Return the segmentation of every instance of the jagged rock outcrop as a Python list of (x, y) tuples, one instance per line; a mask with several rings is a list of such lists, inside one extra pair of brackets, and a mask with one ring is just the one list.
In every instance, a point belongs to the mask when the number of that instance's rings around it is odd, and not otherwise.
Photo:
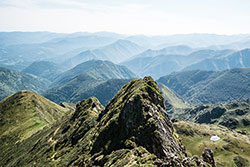
[(215, 161), (214, 158), (213, 151), (210, 149), (205, 149), (203, 153), (202, 152), (202, 157), (203, 161), (207, 162), (207, 163), (211, 164), (212, 167), (216, 167)]
[(124, 86), (108, 104), (105, 109), (96, 98), (92, 97), (78, 103), (74, 112), (65, 116), (62, 121), (58, 122), (52, 126), (41, 131), (24, 141), (17, 147), (16, 152), (6, 161), (2, 165), (9, 166), (76, 166), (140, 166), (184, 167), (192, 165), (199, 166), (201, 160), (194, 158), (189, 158), (179, 140), (175, 134), (173, 126), (165, 111), (164, 100), (156, 83), (151, 77), (145, 77), (144, 79), (134, 80)]

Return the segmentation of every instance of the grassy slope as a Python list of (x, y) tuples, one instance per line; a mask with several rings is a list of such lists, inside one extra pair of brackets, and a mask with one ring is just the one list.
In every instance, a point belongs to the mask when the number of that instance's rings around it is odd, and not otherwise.
[[(250, 149), (249, 144), (250, 146), (250, 140), (248, 136), (239, 134), (235, 131), (230, 130), (219, 126), (211, 125), (199, 124), (188, 122), (180, 121), (173, 124), (175, 128), (177, 133), (182, 140), (183, 144), (185, 145), (187, 150), (189, 154), (201, 156), (202, 152), (205, 148), (209, 148), (213, 150), (216, 162), (218, 167), (223, 166), (230, 167), (234, 167), (236, 166), (233, 159), (238, 156), (242, 157), (250, 162), (250, 154), (249, 156)], [(215, 142), (211, 141), (210, 137), (214, 135), (218, 135), (221, 139)]]
[(26, 91), (22, 91), (8, 97), (0, 102), (0, 117), (1, 121), (0, 128), (0, 134), (1, 144), (8, 144), (14, 142), (18, 142), (23, 140), (29, 137), (44, 127), (52, 124), (61, 118), (68, 110), (50, 101), (39, 95), (32, 92)]
[(158, 86), (162, 92), (162, 94), (165, 100), (165, 103), (168, 103), (173, 106), (171, 107), (178, 108), (187, 108), (190, 106), (187, 103), (172, 90), (163, 84), (162, 83), (158, 83)]

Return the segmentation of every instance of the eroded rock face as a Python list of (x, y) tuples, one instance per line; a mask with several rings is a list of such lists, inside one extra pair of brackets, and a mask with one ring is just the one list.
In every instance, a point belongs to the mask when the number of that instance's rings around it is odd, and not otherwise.
[[(150, 78), (144, 78), (142, 81), (132, 82), (126, 86), (117, 94), (116, 99), (121, 99), (122, 103), (119, 104), (119, 101), (116, 101), (115, 104), (109, 104), (106, 109), (106, 110), (110, 111), (106, 114), (113, 114), (117, 113), (117, 116), (119, 131), (122, 131), (123, 137), (121, 136), (120, 140), (126, 140), (122, 138), (134, 138), (134, 140), (137, 145), (145, 147), (148, 151), (156, 155), (161, 158), (168, 157), (171, 153), (181, 155), (182, 148), (178, 144), (173, 135), (173, 129), (172, 124), (165, 111), (164, 100), (155, 82)], [(113, 118), (108, 116), (108, 120), (102, 119), (103, 122), (108, 122)]]
[[(123, 87), (107, 106), (104, 112), (100, 115), (98, 128), (99, 127), (100, 134), (96, 141), (95, 141), (92, 153), (96, 153), (100, 151), (108, 153), (115, 149), (119, 149), (126, 148), (126, 144), (129, 140), (134, 143), (135, 146), (141, 146), (147, 149), (151, 153), (162, 159), (175, 155), (180, 158), (182, 157), (182, 152), (183, 150), (179, 143), (174, 139), (172, 124), (165, 111), (164, 100), (156, 84), (151, 77), (145, 77), (144, 79), (133, 81)], [(108, 149), (103, 149), (103, 148), (108, 145)]]
[[(165, 111), (164, 102), (162, 97), (158, 94), (151, 93), (153, 87), (147, 87), (148, 91), (141, 95), (137, 95), (129, 99), (127, 104), (124, 107), (124, 109), (121, 115), (121, 119), (124, 124), (124, 128), (126, 135), (135, 137), (135, 141), (140, 145), (144, 146), (148, 151), (162, 158), (167, 157), (172, 153), (176, 154), (181, 155), (182, 148), (178, 145), (177, 141), (173, 138), (173, 129), (172, 124), (170, 120)], [(155, 103), (151, 103), (151, 101), (155, 101)]]
[(210, 149), (205, 149), (203, 153), (202, 152), (202, 157), (203, 161), (209, 163), (212, 167), (216, 167), (214, 159), (213, 151)]

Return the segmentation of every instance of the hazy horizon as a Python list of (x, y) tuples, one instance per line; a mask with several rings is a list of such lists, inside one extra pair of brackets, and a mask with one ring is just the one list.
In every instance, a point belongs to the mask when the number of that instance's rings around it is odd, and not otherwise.
[(30, 32), (44, 31), (60, 33), (89, 32), (111, 32), (128, 35), (145, 35), (149, 36), (164, 35), (203, 33), (210, 34), (228, 35), (241, 34), (249, 34), (250, 26), (248, 19), (250, 15), (248, 8), (250, 1), (244, 0), (222, 0), (218, 1), (214, 0), (207, 1), (193, 0), (188, 1), (182, 0), (171, 1), (169, 0), (158, 0), (154, 1), (146, 0), (127, 0), (123, 1), (107, 0), (105, 1), (89, 0), (13, 0), (2, 0), (0, 3), (0, 21), (1, 19), (0, 31), (9, 32), (15, 31)]
[(210, 35), (227, 36), (231, 36), (246, 35), (250, 35), (250, 33), (245, 33), (225, 34), (213, 33), (209, 33), (203, 32), (205, 33), (183, 33), (165, 34), (142, 34), (138, 33), (130, 34), (126, 34), (117, 32), (107, 31), (92, 31), (94, 32), (86, 31), (82, 31), (68, 32), (64, 32), (46, 31), (47, 30), (41, 31), (25, 31), (15, 30), (13, 30), (8, 31), (0, 31), (0, 32), (9, 33), (19, 32), (24, 33), (33, 33), (46, 32), (50, 33), (67, 34), (85, 33), (93, 34), (98, 33), (113, 33), (118, 35), (131, 36), (145, 36), (149, 37), (166, 36), (185, 35), (200, 35), (198, 34), (205, 35)]

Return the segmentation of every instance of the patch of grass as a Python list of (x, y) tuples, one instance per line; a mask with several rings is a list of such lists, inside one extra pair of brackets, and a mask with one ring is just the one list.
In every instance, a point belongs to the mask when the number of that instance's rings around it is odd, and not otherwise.
[[(235, 167), (234, 160), (233, 162), (234, 157), (239, 155), (249, 161), (250, 161), (250, 154), (249, 156), (250, 149), (249, 144), (250, 146), (250, 141), (248, 137), (240, 134), (235, 131), (225, 128), (213, 125), (196, 124), (194, 123), (181, 121), (174, 123), (174, 126), (177, 130), (178, 134), (186, 148), (187, 152), (191, 155), (196, 155), (201, 156), (201, 155), (205, 148), (209, 148), (213, 150), (214, 154), (214, 157), (218, 167), (220, 166)], [(210, 137), (214, 135), (218, 135), (221, 139), (217, 141), (210, 141)], [(184, 133), (189, 129), (193, 129), (194, 135), (189, 135), (189, 133)]]

